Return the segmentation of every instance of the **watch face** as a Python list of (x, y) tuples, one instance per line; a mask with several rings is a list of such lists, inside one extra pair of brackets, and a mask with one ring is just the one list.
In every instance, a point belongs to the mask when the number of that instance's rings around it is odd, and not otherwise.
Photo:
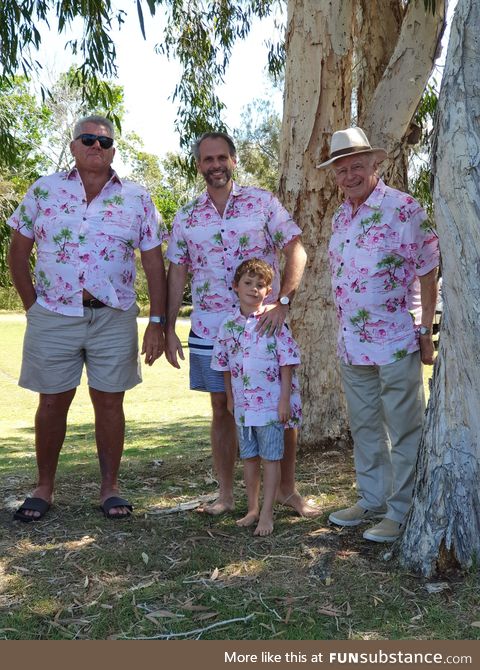
[(281, 296), (279, 300), (279, 302), (283, 305), (288, 305), (290, 302), (290, 300), (288, 296)]

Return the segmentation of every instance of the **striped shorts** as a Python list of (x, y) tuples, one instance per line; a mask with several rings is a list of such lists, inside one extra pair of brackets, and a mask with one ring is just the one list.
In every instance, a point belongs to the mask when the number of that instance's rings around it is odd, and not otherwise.
[(263, 460), (276, 461), (283, 459), (284, 449), (284, 426), (280, 423), (274, 423), (263, 426), (241, 426), (237, 425), (237, 432), (239, 444), (240, 458), (243, 459), (253, 458), (259, 455)]
[(197, 336), (191, 329), (188, 340), (189, 351), (190, 371), (190, 389), (207, 392), (225, 392), (223, 372), (214, 370), (210, 367), (214, 341)]

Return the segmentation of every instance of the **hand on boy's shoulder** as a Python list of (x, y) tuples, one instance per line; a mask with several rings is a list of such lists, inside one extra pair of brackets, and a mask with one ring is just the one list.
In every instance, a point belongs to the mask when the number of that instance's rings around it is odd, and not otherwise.
[(258, 320), (255, 330), (261, 335), (272, 335), (276, 333), (278, 334), (281, 330), (288, 312), (288, 305), (284, 306), (277, 302), (277, 303), (270, 305), (265, 305), (265, 311)]

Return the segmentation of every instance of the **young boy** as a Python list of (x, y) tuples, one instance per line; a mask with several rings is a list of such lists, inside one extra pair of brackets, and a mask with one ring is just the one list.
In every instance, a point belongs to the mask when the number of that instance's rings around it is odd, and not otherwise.
[[(273, 269), (265, 261), (254, 258), (243, 262), (237, 269), (234, 278), (233, 287), (239, 298), (240, 307), (222, 323), (214, 346), (211, 367), (224, 372), (228, 409), (235, 417), (248, 500), (248, 513), (236, 523), (240, 526), (249, 526), (258, 521), (254, 535), (266, 536), (273, 532), (273, 508), (280, 477), (280, 461), (283, 457), (285, 428), (297, 428), (301, 418), (301, 404), (298, 385), (294, 371), (300, 360), (299, 350), (286, 325), (276, 334), (260, 336), (255, 329), (258, 321), (267, 308), (263, 302), (272, 289)], [(260, 476), (261, 463), (263, 463), (263, 506), (259, 510)]]

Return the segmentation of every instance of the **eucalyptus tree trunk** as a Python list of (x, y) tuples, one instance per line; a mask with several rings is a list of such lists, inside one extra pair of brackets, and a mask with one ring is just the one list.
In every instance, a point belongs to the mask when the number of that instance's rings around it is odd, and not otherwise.
[(442, 290), (444, 310), (439, 354), (435, 368), (431, 396), (420, 449), (413, 505), (400, 548), (401, 560), (404, 565), (428, 576), (453, 564), (468, 567), (480, 554), (480, 291), (479, 285), (480, 255), (480, 182), (479, 167), (480, 145), (480, 8), (478, 0), (459, 0), (454, 17), (439, 102), (434, 171), (434, 205), (442, 255)]
[[(348, 427), (336, 360), (337, 322), (332, 299), (327, 250), (333, 212), (341, 200), (330, 171), (316, 169), (316, 165), (327, 158), (332, 131), (350, 126), (353, 116), (352, 93), (355, 85), (351, 74), (357, 62), (369, 67), (370, 56), (363, 60), (359, 48), (373, 54), (374, 48), (367, 39), (359, 39), (355, 33), (358, 16), (365, 3), (358, 0), (288, 0), (285, 91), (280, 160), (281, 171), (280, 198), (303, 230), (302, 238), (309, 256), (303, 283), (293, 303), (291, 323), (302, 350), (301, 380), (304, 410), (304, 422), (300, 438), (302, 446), (317, 446), (348, 435)], [(372, 39), (382, 41), (377, 50), (385, 71), (375, 73), (375, 87), (368, 88), (373, 99), (367, 100), (365, 91), (361, 100), (365, 126), (372, 142), (394, 150), (394, 159), (398, 159), (398, 151), (405, 151), (404, 139), (431, 71), (443, 22), (443, 0), (437, 0), (436, 16), (425, 13), (423, 0), (412, 0), (404, 14), (402, 24), (391, 37), (390, 54), (386, 48), (388, 37), (373, 26), (373, 15), (368, 11)], [(389, 20), (384, 24), (394, 26), (391, 2), (375, 2), (379, 12), (388, 10)], [(405, 86), (405, 78), (409, 72), (413, 81)], [(375, 19), (382, 24), (382, 13)], [(397, 86), (403, 86), (401, 96), (397, 90)], [(399, 13), (404, 3), (398, 0)]]
[(338, 192), (328, 172), (315, 167), (327, 153), (332, 130), (350, 125), (351, 117), (353, 35), (355, 0), (344, 0), (334, 3), (323, 0), (289, 0), (287, 22), (285, 89), (283, 121), (280, 145), (280, 197), (303, 231), (302, 240), (309, 256), (303, 282), (294, 302), (291, 319), (292, 327), (301, 344), (303, 364), (300, 368), (304, 419), (301, 437), (303, 444), (322, 444), (330, 438), (346, 436), (348, 428), (336, 362), (336, 317), (333, 306), (327, 252), (331, 216), (338, 202)]

